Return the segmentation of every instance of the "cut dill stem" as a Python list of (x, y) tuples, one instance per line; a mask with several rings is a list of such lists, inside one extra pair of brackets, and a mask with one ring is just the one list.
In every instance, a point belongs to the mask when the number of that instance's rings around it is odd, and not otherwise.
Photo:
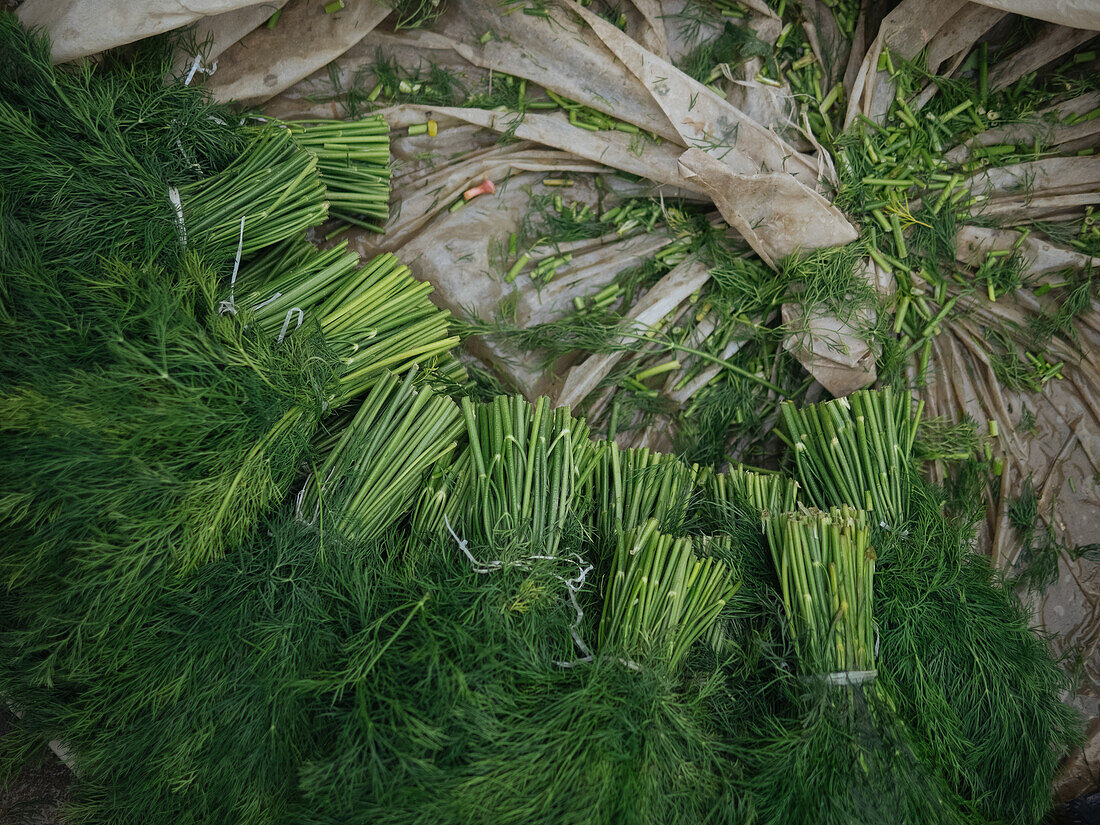
[(414, 387), (415, 367), (402, 380), (392, 373), (385, 373), (363, 400), (350, 423), (323, 462), (308, 479), (297, 504), (300, 517), (322, 530), (331, 530), (347, 541), (364, 541), (373, 538), (401, 518), (412, 505), (429, 473), (454, 450), (462, 428), (461, 414), (452, 399), (435, 394), (427, 386)]
[(861, 390), (850, 396), (796, 409), (791, 401), (780, 404), (786, 435), (792, 445), (798, 477), (809, 499), (819, 507), (846, 504), (870, 510), (885, 525), (895, 527), (905, 518), (912, 448), (920, 418), (923, 402), (914, 413), (909, 395), (887, 388), (880, 390)]
[(652, 667), (659, 666), (677, 669), (694, 643), (708, 632), (723, 608), (739, 588), (727, 565), (711, 557), (701, 558), (694, 553), (692, 538), (677, 538), (660, 532), (657, 519), (650, 519), (639, 527), (619, 534), (599, 628), (600, 655), (616, 652), (641, 661)]

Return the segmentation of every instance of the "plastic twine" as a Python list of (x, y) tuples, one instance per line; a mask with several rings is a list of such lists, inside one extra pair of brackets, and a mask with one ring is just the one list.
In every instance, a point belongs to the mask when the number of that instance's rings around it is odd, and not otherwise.
[(826, 684), (834, 686), (859, 686), (874, 681), (877, 676), (877, 670), (865, 670), (861, 671), (842, 671), (825, 674), (823, 678)]
[(177, 230), (181, 246), (185, 251), (187, 247), (187, 237), (184, 219), (182, 204), (178, 188), (174, 187), (169, 187), (168, 192), (168, 197), (175, 211), (177, 224)]
[(444, 514), (446, 528), (475, 571), (480, 574), (486, 574), (497, 571), (509, 566), (525, 570), (531, 569), (531, 565), (526, 562), (541, 560), (568, 561), (576, 565), (579, 571), (577, 575), (568, 579), (553, 573), (552, 576), (565, 585), (570, 602), (575, 612), (575, 618), (570, 628), (570, 633), (582, 657), (572, 661), (553, 661), (556, 666), (566, 668), (590, 662), (594, 659), (591, 650), (580, 635), (579, 629), (584, 617), (584, 612), (577, 599), (577, 594), (583, 590), (586, 577), (595, 568), (582, 558), (570, 559), (547, 555), (531, 555), (515, 561), (494, 560), (487, 562), (481, 562), (470, 552), (467, 540), (460, 538), (453, 529), (448, 516)]
[(287, 333), (292, 314), (297, 313), (298, 315), (297, 325), (295, 326), (295, 330), (299, 328), (302, 324), (304, 319), (304, 313), (302, 309), (298, 307), (293, 307), (287, 311), (280, 333), (277, 338), (276, 343), (281, 343), (284, 339)]
[(184, 81), (184, 86), (189, 86), (193, 79), (196, 73), (201, 72), (209, 76), (216, 72), (218, 65), (216, 61), (208, 67), (203, 63), (201, 54), (196, 54), (193, 59), (190, 69)]
[(242, 215), (240, 227), (238, 246), (231, 277), (229, 295), (228, 300), (220, 303), (219, 308), (219, 314), (225, 314), (227, 313), (235, 315), (237, 312), (234, 299), (234, 289), (243, 249), (243, 237), (246, 219), (247, 215)]

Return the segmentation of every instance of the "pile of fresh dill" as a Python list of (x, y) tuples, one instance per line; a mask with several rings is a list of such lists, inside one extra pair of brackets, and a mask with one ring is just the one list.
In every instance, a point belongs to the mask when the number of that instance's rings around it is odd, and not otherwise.
[[(811, 383), (783, 348), (779, 306), (792, 300), (854, 318), (871, 296), (857, 275), (865, 253), (897, 273), (912, 249), (933, 248), (944, 230), (931, 215), (959, 216), (955, 173), (928, 172), (927, 223), (903, 223), (898, 170), (863, 169), (853, 152), (836, 197), (879, 228), (849, 247), (785, 259), (778, 277), (693, 207), (633, 199), (599, 210), (551, 198), (541, 222), (516, 234), (507, 274), (547, 281), (565, 263), (548, 231), (583, 239), (667, 227), (670, 244), (550, 328), (518, 331), (498, 322), (477, 329), (549, 351), (624, 349), (631, 357), (608, 378), (629, 396), (594, 417), (518, 396), (470, 398), (450, 319), (392, 254), (362, 263), (342, 245), (319, 251), (304, 235), (330, 215), (374, 228), (387, 216), (384, 123), (243, 126), (196, 90), (165, 82), (159, 51), (70, 70), (50, 67), (48, 43), (0, 16), (0, 257), (6, 277), (0, 292), (0, 582), (0, 697), (24, 714), (0, 747), (6, 773), (52, 739), (68, 745), (79, 775), (66, 816), (73, 823), (789, 823), (1038, 823), (1048, 810), (1053, 770), (1079, 733), (1077, 716), (1061, 699), (1068, 682), (1020, 604), (971, 548), (975, 517), (919, 475), (921, 413), (905, 387), (804, 404)], [(710, 284), (676, 320), (646, 334), (623, 323), (635, 296), (691, 254), (711, 267)], [(679, 417), (685, 457), (617, 446), (615, 434), (703, 375)], [(910, 329), (902, 321), (866, 330), (912, 358), (948, 310)], [(829, 144), (886, 142), (867, 157), (899, 157), (901, 139), (884, 127), (874, 135), (838, 134)], [(723, 28), (723, 59), (761, 57)], [(774, 468), (723, 467), (730, 453), (765, 456)], [(549, 96), (573, 121), (593, 125), (591, 113)], [(417, 3), (404, 10), (419, 22), (441, 5)], [(836, 2), (840, 29), (850, 32), (851, 4)], [(783, 60), (764, 63), (764, 78), (785, 71)], [(966, 111), (950, 99), (939, 123)], [(350, 135), (362, 152), (333, 148)], [(915, 224), (941, 233), (921, 241)]]

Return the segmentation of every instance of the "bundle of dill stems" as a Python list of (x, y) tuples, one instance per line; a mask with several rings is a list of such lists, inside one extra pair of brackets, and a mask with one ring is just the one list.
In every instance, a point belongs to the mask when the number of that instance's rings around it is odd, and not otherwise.
[[(296, 131), (243, 124), (195, 90), (163, 81), (162, 52), (67, 71), (50, 68), (48, 43), (0, 15), (0, 262), (0, 409), (0, 697), (24, 714), (0, 743), (0, 763), (9, 774), (51, 739), (67, 744), (78, 776), (65, 820), (74, 823), (927, 823), (1039, 822), (1049, 806), (1051, 774), (1078, 731), (1077, 717), (1061, 700), (1066, 680), (1020, 605), (970, 549), (975, 513), (956, 509), (916, 471), (921, 412), (905, 394), (872, 390), (782, 413), (790, 474), (733, 467), (726, 473), (591, 438), (585, 421), (542, 400), (467, 398), (447, 318), (392, 255), (362, 265), (342, 247), (318, 252), (302, 234), (325, 216), (330, 189), (316, 155), (294, 143)], [(347, 210), (368, 203), (360, 217), (378, 219), (378, 174), (332, 176)]]

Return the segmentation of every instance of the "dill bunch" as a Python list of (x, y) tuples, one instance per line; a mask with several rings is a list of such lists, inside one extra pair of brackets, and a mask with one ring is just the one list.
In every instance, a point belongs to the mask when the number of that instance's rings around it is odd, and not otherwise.
[[(1076, 713), (1059, 698), (1069, 685), (1042, 638), (1031, 626), (1028, 612), (991, 572), (987, 560), (971, 553), (974, 507), (949, 508), (942, 492), (933, 490), (907, 468), (920, 413), (911, 414), (909, 397), (896, 398), (887, 390), (820, 404), (812, 422), (785, 408), (790, 433), (797, 433), (796, 463), (810, 500), (854, 505), (865, 499), (887, 518), (874, 540), (879, 562), (874, 609), (880, 628), (880, 660), (888, 664), (895, 708), (967, 805), (982, 816), (998, 820), (1011, 810), (1013, 822), (1037, 823), (1050, 807), (1050, 784), (1056, 764), (1078, 733)], [(889, 484), (874, 481), (875, 469)]]
[[(719, 614), (737, 590), (727, 564), (710, 557), (700, 558), (694, 554), (692, 540), (660, 533), (657, 519), (650, 519), (636, 529), (620, 532), (610, 576), (606, 589), (599, 634), (601, 655), (608, 655), (609, 649), (643, 661), (649, 666), (663, 666), (675, 670), (682, 662), (695, 642), (709, 631)], [(709, 543), (704, 539), (700, 543), (705, 549)]]
[(98, 268), (100, 257), (118, 257), (139, 264), (151, 261), (175, 266), (185, 249), (198, 249), (216, 265), (231, 260), (239, 247), (246, 254), (325, 220), (325, 191), (316, 173), (316, 160), (299, 150), (283, 129), (268, 128), (249, 134), (227, 110), (213, 105), (202, 91), (163, 81), (168, 55), (140, 54), (131, 63), (113, 56), (100, 65), (84, 64), (71, 70), (51, 66), (47, 38), (25, 31), (12, 15), (0, 22), (0, 145), (0, 179), (4, 183), (5, 222), (27, 237), (23, 247), (4, 247), (2, 261), (11, 268), (24, 266), (19, 252), (34, 248), (38, 259), (73, 272)]
[(451, 331), (451, 314), (435, 306), (428, 297), (434, 288), (430, 283), (416, 280), (392, 253), (381, 254), (360, 267), (356, 253), (346, 251), (347, 241), (321, 252), (299, 234), (273, 246), (241, 268), (238, 278), (230, 287), (227, 303), (237, 307), (246, 324), (253, 324), (280, 342), (303, 331), (319, 330), (340, 362), (340, 380), (327, 402), (332, 410), (368, 391), (387, 371), (400, 374), (419, 365), (434, 369), (444, 379), (453, 383), (465, 380), (465, 368), (449, 353), (460, 341)]
[(447, 397), (437, 396), (426, 386), (417, 391), (413, 387), (414, 367), (401, 382), (391, 373), (384, 376), (367, 395), (357, 412), (323, 462), (310, 477), (298, 499), (298, 512), (322, 530), (330, 529), (352, 540), (370, 539), (391, 525), (409, 509), (426, 475), (453, 451), (462, 428), (458, 407)]
[(988, 559), (972, 554), (973, 527), (971, 510), (956, 515), (946, 508), (943, 492), (918, 479), (912, 481), (911, 516), (905, 529), (876, 536), (881, 575), (876, 577), (876, 613), (882, 629), (880, 660), (888, 664), (893, 678), (898, 711), (926, 743), (957, 789), (986, 819), (1019, 823), (1039, 823), (1050, 809), (1050, 787), (1059, 760), (1080, 737), (1081, 723), (1075, 710), (1060, 699), (1070, 689), (1070, 677), (1061, 669), (1048, 648), (1046, 638), (1032, 627), (1030, 613), (990, 568)]
[(764, 821), (841, 823), (894, 821), (947, 823), (975, 821), (919, 737), (897, 714), (891, 676), (879, 669), (873, 617), (873, 586), (876, 560), (868, 514), (845, 505), (825, 511), (801, 507), (795, 512), (766, 515), (775, 527), (766, 530), (794, 658), (792, 675), (780, 675), (771, 684), (782, 700), (777, 712), (751, 727), (755, 734), (744, 743), (745, 785)]
[(976, 815), (946, 782), (918, 739), (898, 718), (889, 701), (888, 674), (881, 673), (873, 690), (808, 683), (790, 674), (772, 671), (774, 678), (743, 704), (760, 708), (759, 716), (745, 710), (747, 719), (730, 748), (739, 768), (730, 783), (745, 800), (744, 805), (762, 822), (812, 822), (827, 825), (873, 824), (887, 822), (942, 825), (976, 825), (987, 820)]
[(872, 600), (875, 554), (869, 543), (868, 517), (865, 512), (844, 505), (825, 512), (803, 507), (794, 512), (768, 514), (765, 523), (775, 521), (774, 529), (767, 530), (791, 636), (795, 643), (800, 663), (809, 675), (823, 675), (869, 673), (874, 670), (874, 633), (872, 617)]
[(285, 123), (296, 144), (317, 159), (320, 178), (326, 189), (330, 216), (375, 232), (382, 232), (389, 215), (390, 154), (389, 128), (381, 114), (350, 121), (326, 120), (299, 120)]
[[(38, 311), (18, 315), (7, 335), (27, 341), (18, 363), (8, 363), (0, 395), (3, 479), (0, 502), (6, 551), (0, 565), (22, 623), (11, 639), (19, 660), (41, 684), (87, 672), (82, 663), (95, 647), (125, 637), (126, 628), (140, 620), (149, 583), (194, 571), (242, 541), (266, 509), (285, 495), (306, 451), (336, 377), (336, 362), (318, 336), (305, 335), (281, 345), (250, 335), (234, 318), (216, 314), (216, 276), (191, 256), (178, 271), (110, 264), (98, 276), (66, 279), (63, 306), (51, 306), (50, 293), (40, 294)], [(58, 336), (54, 318), (71, 324), (61, 354), (51, 350)], [(82, 354), (73, 360), (66, 359), (65, 346)]]

